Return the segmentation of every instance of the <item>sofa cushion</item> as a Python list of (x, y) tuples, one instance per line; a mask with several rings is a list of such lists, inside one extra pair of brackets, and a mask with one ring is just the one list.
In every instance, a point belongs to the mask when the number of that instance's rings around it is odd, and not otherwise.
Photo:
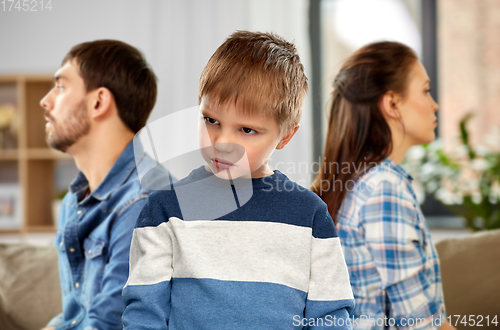
[(0, 244), (0, 329), (5, 330), (39, 329), (44, 327), (53, 317), (62, 311), (57, 258), (57, 250), (52, 247), (33, 246), (24, 244)]
[[(500, 230), (490, 230), (492, 231), (479, 232), (463, 238), (447, 239), (436, 244), (436, 248), (439, 255), (442, 271), (443, 289), (447, 314), (452, 316), (452, 325), (455, 325), (456, 315), (460, 315), (460, 320), (465, 316), (468, 324), (470, 314), (476, 322), (481, 318), (477, 315), (483, 315), (483, 329), (487, 329), (486, 315), (491, 321), (500, 311)], [(457, 322), (457, 328), (471, 328)], [(496, 319), (500, 324), (500, 314)], [(490, 323), (490, 328), (497, 328)]]

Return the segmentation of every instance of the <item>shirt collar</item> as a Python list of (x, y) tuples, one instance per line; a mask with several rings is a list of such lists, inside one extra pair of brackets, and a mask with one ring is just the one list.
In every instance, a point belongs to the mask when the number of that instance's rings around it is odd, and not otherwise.
[(396, 163), (390, 158), (386, 158), (382, 163), (389, 168), (397, 172), (398, 173), (410, 182), (413, 181), (413, 177), (407, 172), (399, 165)]
[[(134, 150), (133, 141), (131, 141), (124, 150), (116, 161), (115, 163), (104, 179), (94, 191), (92, 191), (90, 195), (99, 200), (104, 200), (108, 198), (111, 193), (124, 183), (134, 170), (136, 168), (136, 164), (134, 154)], [(88, 187), (88, 181), (83, 173), (80, 171), (70, 186), (69, 189), (71, 193), (75, 193), (83, 189)]]

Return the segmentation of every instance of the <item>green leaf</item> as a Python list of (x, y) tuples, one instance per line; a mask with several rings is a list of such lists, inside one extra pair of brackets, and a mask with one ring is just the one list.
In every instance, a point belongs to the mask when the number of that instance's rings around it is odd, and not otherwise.
[(468, 113), (467, 115), (463, 117), (459, 124), (460, 128), (461, 138), (463, 144), (467, 147), (469, 159), (471, 159), (471, 160), (475, 158), (475, 153), (472, 148), (469, 142), (469, 135), (466, 126), (468, 121), (473, 117), (473, 113)]

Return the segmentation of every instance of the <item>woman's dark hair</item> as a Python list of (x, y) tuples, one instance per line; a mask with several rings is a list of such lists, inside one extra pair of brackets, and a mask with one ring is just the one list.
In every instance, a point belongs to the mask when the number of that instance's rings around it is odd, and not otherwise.
[(409, 72), (418, 59), (414, 51), (401, 43), (393, 42), (376, 42), (363, 47), (356, 52), (344, 63), (333, 84), (332, 103), (329, 119), (328, 130), (323, 159), (320, 171), (312, 185), (311, 190), (317, 194), (324, 200), (335, 223), (338, 210), (348, 190), (352, 188), (359, 177), (388, 157), (392, 150), (392, 137), (390, 129), (379, 107), (379, 102), (386, 92), (391, 91), (404, 97), (407, 91)]

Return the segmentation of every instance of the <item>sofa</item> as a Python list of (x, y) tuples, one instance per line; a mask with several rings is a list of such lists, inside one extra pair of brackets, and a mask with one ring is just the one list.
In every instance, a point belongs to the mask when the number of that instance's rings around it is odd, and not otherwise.
[[(441, 263), (444, 296), (448, 314), (458, 329), (470, 329), (472, 320), (477, 321), (483, 316), (482, 329), (499, 329), (494, 324), (486, 325), (486, 315), (491, 321), (496, 314), (500, 323), (500, 244), (500, 229), (472, 234), (464, 238), (447, 239), (436, 244)], [(0, 330), (37, 330), (45, 326), (50, 319), (61, 311), (61, 295), (58, 275), (56, 250), (51, 247), (41, 247), (19, 244), (0, 244)], [(466, 315), (467, 326), (461, 322)], [(460, 315), (458, 323), (455, 315)]]
[(54, 316), (62, 311), (57, 258), (57, 250), (52, 247), (35, 246), (24, 244), (0, 244), (0, 330), (38, 330), (44, 327), (50, 320)]
[[(463, 238), (447, 239), (435, 244), (440, 260), (445, 304), (453, 325), (458, 329), (469, 329), (476, 326), (481, 319), (482, 329), (500, 329), (500, 230), (490, 230), (492, 231), (479, 232)], [(497, 325), (490, 323), (496, 315)], [(490, 322), (487, 325), (487, 315)]]

